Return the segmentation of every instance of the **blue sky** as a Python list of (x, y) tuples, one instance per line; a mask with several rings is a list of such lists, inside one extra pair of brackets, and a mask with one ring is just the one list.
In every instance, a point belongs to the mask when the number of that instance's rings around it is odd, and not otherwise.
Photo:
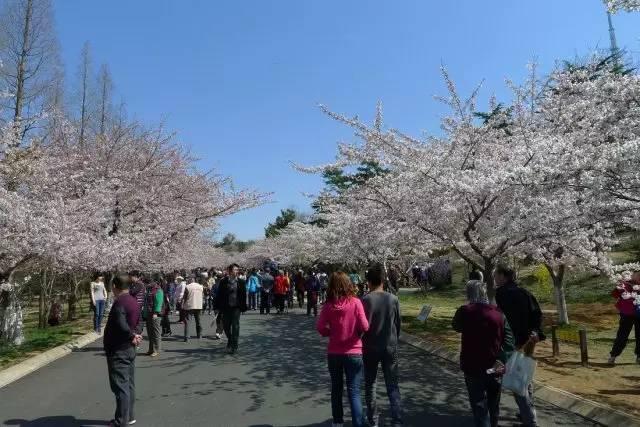
[[(262, 237), (264, 226), (286, 206), (308, 211), (307, 193), (317, 192), (323, 183), (319, 177), (300, 174), (290, 167), (290, 160), (309, 165), (326, 163), (334, 158), (336, 142), (353, 140), (351, 131), (327, 118), (316, 107), (321, 102), (336, 111), (371, 119), (378, 99), (384, 103), (386, 125), (414, 134), (437, 132), (443, 109), (432, 97), (446, 92), (438, 68), (444, 63), (464, 94), (484, 79), (483, 99), (494, 93), (505, 97), (504, 78), (522, 79), (526, 74), (526, 64), (535, 58), (546, 71), (559, 59), (573, 58), (609, 45), (606, 17), (601, 0), (476, 1), (376, 0), (228, 0), (224, 1), (116, 0), (104, 1), (58, 0), (53, 2), (68, 80), (72, 83), (83, 42), (90, 41), (96, 66), (105, 61), (111, 68), (118, 96), (124, 98), (130, 112), (149, 124), (164, 120), (201, 160), (200, 167), (233, 176), (236, 186), (274, 193), (272, 203), (223, 220), (222, 233), (229, 231), (244, 239)], [(614, 16), (619, 45), (640, 58), (640, 13)]]

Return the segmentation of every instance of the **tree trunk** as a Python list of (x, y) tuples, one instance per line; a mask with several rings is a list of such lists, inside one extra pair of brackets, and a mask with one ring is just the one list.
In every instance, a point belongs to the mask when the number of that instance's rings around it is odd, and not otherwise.
[(494, 273), (495, 263), (493, 259), (484, 258), (484, 266), (483, 273), (485, 281), (487, 285), (487, 292), (490, 303), (495, 305), (496, 303), (495, 297), (496, 293), (494, 278)]
[(33, 5), (33, 0), (28, 0), (26, 5), (25, 18), (23, 30), (22, 47), (18, 64), (16, 76), (16, 87), (14, 109), (14, 123), (17, 141), (19, 141), (22, 137), (21, 123), (24, 100), (24, 88), (26, 77), (26, 64), (28, 56), (30, 42), (29, 37), (31, 29), (31, 24)]
[(39, 316), (38, 327), (41, 329), (46, 328), (47, 324), (46, 313), (46, 301), (45, 292), (44, 288), (41, 283), (39, 295)]
[(549, 265), (545, 263), (545, 266), (549, 272), (553, 282), (555, 299), (556, 306), (558, 313), (558, 323), (561, 325), (569, 325), (569, 321), (568, 314), (564, 284), (563, 280), (566, 267), (564, 265), (560, 265), (557, 272)]
[(71, 321), (75, 320), (77, 312), (77, 299), (78, 299), (75, 293), (75, 292), (69, 294), (68, 299), (68, 303), (67, 320)]

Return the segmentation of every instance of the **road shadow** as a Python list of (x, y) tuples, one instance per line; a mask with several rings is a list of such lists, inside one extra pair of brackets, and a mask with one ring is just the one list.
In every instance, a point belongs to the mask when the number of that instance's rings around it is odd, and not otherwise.
[[(183, 384), (181, 388), (183, 395), (223, 392), (234, 392), (248, 395), (252, 403), (245, 412), (255, 412), (265, 408), (264, 384), (294, 390), (281, 409), (285, 411), (294, 411), (299, 407), (324, 405), (330, 415), (330, 379), (326, 364), (326, 340), (319, 338), (314, 326), (315, 318), (293, 311), (286, 315), (266, 317), (251, 313), (242, 316), (239, 352), (234, 355), (227, 355), (224, 350), (227, 341), (200, 340), (199, 348), (173, 348), (163, 350), (161, 357), (148, 368), (165, 369), (173, 375), (181, 375), (202, 363), (213, 363), (223, 371), (227, 365), (241, 365), (247, 372), (240, 378), (230, 378), (201, 381)], [(437, 421), (441, 425), (452, 425), (463, 426), (472, 424), (462, 377), (455, 365), (446, 363), (412, 347), (403, 345), (400, 349), (400, 379), (404, 409), (408, 425), (423, 425), (425, 419)], [(378, 400), (383, 417), (388, 414), (388, 402), (381, 376)], [(345, 419), (350, 418), (345, 389)], [(242, 334), (243, 327), (254, 331), (249, 337)], [(331, 425), (330, 423), (309, 424), (315, 426)], [(148, 367), (138, 365), (139, 370)]]
[(109, 424), (109, 421), (101, 420), (96, 420), (78, 419), (71, 415), (67, 416), (57, 416), (43, 417), (32, 420), (18, 419), (12, 419), (4, 421), (4, 424), (9, 426), (30, 427), (75, 427), (98, 426), (105, 426)]

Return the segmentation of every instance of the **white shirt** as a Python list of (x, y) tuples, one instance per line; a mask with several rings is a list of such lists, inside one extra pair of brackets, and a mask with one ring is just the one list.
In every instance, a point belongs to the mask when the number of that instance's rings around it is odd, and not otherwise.
[(201, 310), (203, 307), (203, 286), (196, 282), (192, 282), (186, 286), (187, 293), (186, 294), (186, 299), (183, 305), (183, 309), (192, 310)]
[(91, 291), (92, 299), (93, 302), (101, 300), (105, 300), (107, 296), (106, 290), (103, 282), (91, 282), (90, 287)]
[(186, 287), (186, 281), (181, 281), (177, 286), (175, 292), (177, 302), (181, 302), (183, 298)]

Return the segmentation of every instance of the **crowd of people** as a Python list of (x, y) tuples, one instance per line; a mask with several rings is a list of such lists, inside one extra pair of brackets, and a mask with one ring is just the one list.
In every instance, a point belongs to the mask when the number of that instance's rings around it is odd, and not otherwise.
[[(107, 359), (110, 387), (116, 398), (116, 414), (110, 425), (121, 426), (135, 423), (134, 409), (135, 395), (135, 366), (136, 348), (141, 344), (143, 330), (146, 325), (149, 346), (146, 355), (153, 358), (159, 356), (162, 349), (162, 337), (173, 336), (172, 323), (182, 324), (182, 339), (187, 343), (191, 338), (202, 339), (202, 317), (204, 313), (213, 316), (212, 326), (216, 326), (212, 339), (222, 339), (224, 333), (227, 339), (227, 350), (230, 355), (238, 352), (241, 314), (247, 311), (260, 311), (260, 315), (270, 315), (272, 307), (277, 315), (286, 314), (293, 306), (296, 295), (300, 309), (306, 302), (307, 316), (318, 315), (318, 304), (325, 303), (329, 284), (329, 276), (324, 272), (298, 270), (293, 276), (288, 270), (267, 267), (263, 269), (241, 270), (240, 266), (232, 264), (224, 272), (216, 269), (205, 270), (200, 268), (189, 273), (184, 272), (144, 274), (136, 271), (115, 276), (111, 280), (111, 291), (106, 290), (105, 275), (97, 275), (90, 285), (91, 306), (94, 313), (94, 331), (101, 334), (104, 314), (109, 314), (104, 333), (104, 347)], [(177, 322), (172, 322), (170, 315), (178, 315)]]
[[(398, 298), (385, 290), (388, 279), (382, 264), (369, 266), (363, 281), (358, 273), (331, 273), (299, 270), (292, 274), (285, 270), (268, 268), (245, 271), (234, 263), (223, 272), (215, 269), (168, 275), (158, 274), (146, 275), (135, 272), (114, 277), (112, 281), (113, 302), (101, 275), (90, 286), (96, 332), (100, 332), (105, 308), (112, 304), (103, 336), (111, 388), (116, 398), (116, 413), (111, 425), (120, 426), (134, 423), (136, 349), (142, 342), (143, 324), (147, 327), (149, 357), (156, 357), (161, 353), (162, 337), (172, 335), (170, 315), (177, 314), (185, 342), (192, 338), (190, 325), (195, 322), (195, 339), (202, 338), (202, 313), (213, 316), (212, 325), (216, 325), (214, 339), (227, 338), (227, 351), (231, 354), (238, 352), (241, 314), (247, 311), (259, 311), (260, 315), (269, 315), (273, 306), (276, 315), (285, 315), (297, 301), (299, 309), (306, 307), (306, 316), (317, 315), (316, 328), (319, 334), (329, 338), (327, 352), (333, 425), (342, 426), (344, 422), (342, 401), (345, 379), (353, 426), (378, 426), (376, 398), (377, 372), (382, 369), (390, 405), (392, 426), (402, 425), (402, 408), (398, 380), (398, 344), (401, 322)], [(536, 344), (545, 338), (542, 327), (542, 312), (536, 298), (527, 290), (517, 285), (515, 271), (500, 265), (493, 274), (496, 287), (495, 304), (490, 303), (482, 273), (473, 270), (466, 286), (467, 303), (456, 311), (452, 324), (453, 329), (461, 334), (460, 366), (464, 376), (471, 410), (477, 426), (498, 426), (503, 378), (508, 358), (517, 350), (531, 357)], [(638, 316), (631, 309), (629, 295), (640, 290), (640, 273), (635, 273), (631, 281), (620, 284), (613, 293), (620, 311), (620, 328), (611, 353), (610, 364), (621, 353), (634, 326), (638, 335)], [(514, 393), (519, 418), (523, 426), (537, 426), (532, 386), (530, 382), (524, 395)], [(361, 401), (361, 385), (364, 384), (365, 411)]]

